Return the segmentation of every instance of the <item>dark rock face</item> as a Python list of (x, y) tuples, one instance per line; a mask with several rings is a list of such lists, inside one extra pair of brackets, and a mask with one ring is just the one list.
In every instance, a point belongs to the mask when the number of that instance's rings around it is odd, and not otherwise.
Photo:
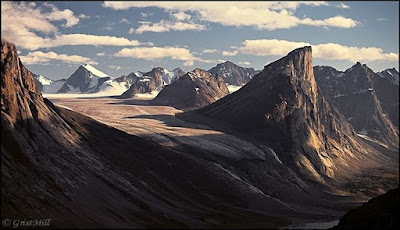
[(247, 83), (256, 73), (256, 71), (252, 68), (244, 68), (237, 65), (229, 61), (222, 63), (214, 67), (207, 71), (213, 74), (219, 75), (223, 77), (225, 82), (231, 85), (241, 86)]
[[(304, 47), (293, 51), (286, 56), (266, 66), (262, 72), (257, 75), (239, 90), (210, 105), (193, 112), (198, 114), (231, 124), (234, 129), (252, 136), (259, 141), (266, 144), (274, 149), (278, 156), (294, 168), (298, 168), (302, 173), (310, 175), (317, 180), (324, 176), (334, 177), (335, 173), (342, 166), (348, 164), (349, 153), (362, 155), (362, 144), (352, 128), (343, 115), (333, 108), (322, 94), (316, 84), (313, 71), (311, 47)], [(190, 112), (185, 116), (191, 116)], [(180, 116), (184, 118), (185, 114)]]
[(400, 214), (400, 190), (398, 186), (396, 189), (393, 189), (384, 194), (370, 200), (366, 203), (359, 207), (350, 211), (343, 216), (340, 220), (338, 225), (332, 229), (398, 229), (400, 226), (399, 216)]
[(198, 108), (209, 104), (229, 94), (229, 92), (223, 78), (219, 75), (214, 75), (202, 69), (196, 69), (179, 78), (170, 85), (164, 87), (162, 91), (152, 101), (153, 104), (160, 105), (167, 105), (179, 108)]
[(389, 118), (394, 125), (399, 129), (399, 72), (394, 68), (388, 69), (379, 73), (375, 74), (373, 78), (372, 78), (374, 90), (378, 99), (379, 99), (383, 112), (388, 114)]
[(322, 91), (347, 119), (356, 131), (362, 134), (366, 135), (384, 143), (389, 144), (394, 146), (398, 145), (398, 131), (387, 117), (382, 110), (380, 102), (377, 97), (374, 85), (374, 79), (377, 78), (376, 74), (365, 65), (358, 63), (343, 73), (336, 70), (331, 67), (322, 67), (318, 66), (314, 68), (316, 79)]

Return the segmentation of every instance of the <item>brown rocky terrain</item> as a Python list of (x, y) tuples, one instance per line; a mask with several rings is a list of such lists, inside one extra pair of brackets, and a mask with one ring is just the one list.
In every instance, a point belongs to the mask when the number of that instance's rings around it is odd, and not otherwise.
[[(262, 72), (257, 75), (239, 90), (210, 105), (192, 112), (187, 112), (177, 117), (190, 121), (195, 121), (194, 117), (210, 117), (220, 124), (213, 127), (222, 130), (228, 130), (232, 129), (272, 148), (283, 162), (294, 170), (315, 180), (324, 181), (328, 178), (339, 178), (359, 171), (364, 168), (383, 157), (358, 137), (346, 118), (335, 108), (331, 106), (329, 102), (322, 94), (316, 83), (313, 71), (311, 46), (294, 50), (284, 57), (266, 66)], [(221, 123), (225, 123), (225, 127), (221, 127)]]

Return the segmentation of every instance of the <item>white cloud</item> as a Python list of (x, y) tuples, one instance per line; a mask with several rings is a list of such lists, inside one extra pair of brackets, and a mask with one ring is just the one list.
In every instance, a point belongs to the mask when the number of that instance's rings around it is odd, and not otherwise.
[(242, 61), (244, 62), (238, 62), (238, 64), (243, 65), (249, 65), (251, 64), (247, 61)]
[(189, 20), (191, 19), (191, 15), (187, 14), (184, 12), (180, 12), (176, 13), (172, 14), (172, 15), (176, 20), (181, 21)]
[[(153, 24), (144, 23), (139, 26), (140, 27), (133, 31), (138, 34), (141, 34), (145, 32), (159, 32), (178, 31), (182, 31), (186, 30), (197, 31), (205, 30), (207, 28), (203, 25), (197, 24), (191, 22), (187, 22), (175, 21), (177, 22), (161, 20), (163, 21), (161, 21)], [(128, 32), (133, 33), (131, 30)]]
[[(41, 48), (47, 48), (70, 45), (120, 46), (137, 46), (143, 44), (136, 40), (129, 40), (123, 37), (103, 36), (84, 34), (68, 34), (66, 35), (59, 33), (58, 29), (49, 21), (53, 20), (67, 20), (65, 26), (71, 26), (78, 22), (75, 19), (67, 18), (73, 15), (72, 11), (66, 10), (60, 11), (53, 5), (49, 3), (43, 3), (44, 6), (49, 8), (53, 11), (50, 13), (43, 13), (41, 9), (34, 4), (27, 4), (23, 2), (19, 3), (20, 4), (4, 1), (1, 5), (1, 32), (2, 38), (13, 42), (20, 48), (31, 50), (35, 50)], [(38, 35), (37, 32), (41, 32), (47, 35), (45, 38)]]
[(20, 56), (21, 61), (25, 64), (46, 64), (53, 60), (58, 60), (67, 63), (85, 63), (97, 65), (98, 63), (94, 61), (93, 62), (90, 58), (77, 55), (58, 54), (54, 52), (47, 52), (47, 53), (39, 51), (33, 51), (35, 52), (30, 52), (25, 56)]
[(387, 21), (387, 18), (377, 18), (377, 21)]
[(343, 3), (339, 3), (341, 4), (336, 5), (336, 7), (344, 9), (348, 9), (351, 8), (347, 5)]
[(128, 32), (130, 34), (131, 34), (135, 33), (135, 29), (134, 28), (130, 28)]
[(214, 49), (205, 49), (201, 52), (204, 53), (214, 53), (219, 51), (215, 49)]
[(236, 50), (231, 52), (227, 51), (223, 51), (222, 54), (224, 56), (236, 56), (238, 53), (238, 51)]
[(103, 52), (98, 52), (100, 53), (96, 53), (96, 56), (105, 56), (105, 53)]
[(84, 45), (105, 46), (137, 46), (141, 44), (138, 40), (129, 40), (125, 38), (121, 37), (108, 36), (104, 36), (85, 34), (66, 34), (64, 35), (60, 35), (55, 37), (55, 39), (51, 40), (49, 44), (43, 46), (46, 47), (54, 47), (70, 45)]
[(91, 17), (84, 14), (80, 14), (78, 17), (78, 18), (83, 19), (90, 19)]
[(132, 8), (159, 7), (166, 10), (193, 11), (197, 12), (201, 20), (217, 23), (230, 26), (250, 26), (261, 29), (271, 30), (294, 27), (302, 24), (314, 26), (324, 26), (346, 28), (357, 26), (357, 21), (350, 18), (346, 18), (342, 16), (337, 16), (326, 19), (316, 20), (308, 18), (304, 19), (300, 19), (294, 16), (294, 11), (301, 5), (309, 5), (314, 7), (319, 6), (328, 6), (327, 2), (269, 2), (265, 1), (259, 2), (224, 2), (176, 1), (164, 2), (166, 1), (149, 1), (145, 2), (141, 1), (129, 2), (109, 2), (105, 1), (102, 6), (111, 8), (115, 10), (122, 10)]
[(138, 47), (134, 48), (124, 48), (119, 51), (120, 52), (115, 53), (115, 56), (120, 57), (128, 57), (140, 59), (151, 60), (166, 58), (170, 58), (176, 60), (185, 60), (183, 61), (192, 60), (196, 60), (199, 58), (194, 57), (189, 50), (185, 48), (173, 47)]
[(193, 66), (194, 65), (194, 61), (192, 60), (188, 60), (184, 62), (183, 65), (186, 66)]
[(115, 65), (110, 65), (108, 66), (110, 69), (119, 70), (121, 69), (121, 66)]
[(349, 18), (346, 18), (342, 16), (337, 16), (322, 20), (313, 20), (309, 18), (305, 18), (301, 20), (302, 25), (303, 24), (316, 26), (333, 27), (351, 28), (356, 26), (359, 22)]
[(275, 55), (280, 56), (286, 55), (289, 52), (297, 48), (311, 45), (313, 50), (313, 57), (332, 60), (347, 60), (352, 62), (361, 61), (376, 61), (380, 60), (389, 61), (398, 61), (398, 54), (394, 53), (385, 53), (382, 49), (374, 47), (357, 47), (345, 46), (340, 44), (330, 43), (312, 45), (305, 42), (296, 42), (272, 39), (271, 40), (265, 39), (258, 40), (247, 40), (243, 42), (243, 46), (239, 48), (240, 53), (261, 56)]
[(52, 12), (46, 16), (49, 20), (53, 21), (57, 21), (66, 20), (66, 23), (62, 26), (67, 27), (71, 27), (79, 23), (79, 18), (75, 17), (73, 12), (71, 10), (67, 9), (61, 11), (56, 8), (55, 8), (53, 12)]

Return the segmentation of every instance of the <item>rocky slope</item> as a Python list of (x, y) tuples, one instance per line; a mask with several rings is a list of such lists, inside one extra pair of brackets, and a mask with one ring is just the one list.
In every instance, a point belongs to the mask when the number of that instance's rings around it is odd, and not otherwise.
[(358, 63), (344, 72), (340, 72), (330, 67), (326, 67), (318, 66), (314, 68), (316, 79), (322, 91), (347, 119), (356, 131), (362, 135), (366, 135), (386, 144), (394, 146), (398, 146), (398, 131), (393, 125), (389, 119), (384, 113), (382, 109), (381, 104), (377, 97), (374, 84), (374, 79), (377, 78), (376, 74), (365, 65)]
[(50, 228), (92, 228), (101, 227), (116, 228), (175, 228), (179, 227), (212, 228), (260, 223), (267, 227), (276, 227), (288, 224), (287, 216), (296, 216), (297, 212), (289, 209), (281, 202), (264, 194), (251, 186), (225, 167), (224, 158), (216, 156), (208, 159), (207, 154), (184, 145), (178, 145), (173, 148), (163, 147), (143, 138), (127, 134), (72, 111), (55, 106), (41, 95), (30, 72), (20, 62), (14, 45), (2, 40), (1, 55), (1, 177), (2, 217), (12, 219), (52, 219)]
[(222, 130), (232, 129), (272, 148), (284, 164), (314, 180), (324, 181), (328, 177), (333, 178), (345, 175), (359, 167), (366, 163), (359, 160), (367, 155), (374, 155), (372, 150), (358, 137), (344, 116), (335, 109), (321, 93), (314, 78), (311, 47), (304, 47), (291, 52), (286, 56), (266, 66), (262, 72), (257, 75), (239, 90), (206, 107), (179, 115), (183, 119), (190, 119), (197, 115), (212, 118), (217, 122), (226, 124)]
[(161, 105), (168, 105), (177, 108), (198, 108), (209, 104), (227, 95), (229, 92), (223, 78), (219, 75), (214, 75), (204, 70), (196, 68), (196, 69), (182, 76), (170, 85), (164, 87), (162, 91), (152, 100), (152, 104)]
[(137, 94), (149, 93), (154, 92), (158, 92), (166, 85), (170, 84), (177, 79), (185, 74), (180, 68), (176, 68), (172, 72), (160, 67), (157, 67), (146, 73), (141, 73), (139, 72), (128, 75), (133, 79), (130, 88), (121, 95), (121, 98), (129, 98), (133, 97)]
[(381, 105), (383, 112), (388, 114), (389, 118), (394, 125), (399, 129), (399, 72), (394, 68), (388, 69), (379, 73), (375, 74), (373, 78), (372, 78), (374, 90), (379, 101)]
[(384, 194), (374, 198), (370, 200), (361, 206), (346, 213), (340, 220), (338, 225), (332, 229), (398, 229), (400, 226), (399, 218), (398, 217), (400, 213), (400, 191), (399, 187), (391, 190)]
[(240, 86), (241, 86), (247, 83), (256, 73), (256, 71), (252, 68), (244, 68), (237, 65), (229, 61), (227, 61), (218, 65), (207, 71), (213, 74), (220, 75), (223, 77), (225, 82), (231, 85)]

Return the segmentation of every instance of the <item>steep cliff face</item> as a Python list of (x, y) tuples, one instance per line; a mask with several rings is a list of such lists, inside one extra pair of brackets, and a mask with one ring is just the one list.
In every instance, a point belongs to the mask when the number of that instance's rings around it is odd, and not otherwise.
[[(398, 131), (391, 122), (389, 118), (383, 111), (380, 101), (377, 96), (377, 92), (374, 87), (382, 88), (378, 84), (379, 76), (365, 65), (358, 63), (344, 72), (340, 72), (330, 67), (315, 67), (317, 81), (322, 91), (347, 119), (356, 131), (362, 135), (367, 135), (372, 138), (389, 145), (394, 146), (398, 146)], [(383, 97), (382, 93), (378, 93)], [(377, 91), (383, 91), (381, 89)]]
[(357, 154), (363, 155), (362, 151), (363, 147), (351, 126), (342, 114), (332, 107), (327, 100), (321, 93), (314, 78), (311, 47), (304, 47), (291, 52), (286, 56), (266, 66), (262, 72), (257, 75), (238, 91), (233, 93), (210, 105), (195, 111), (198, 113), (208, 117), (226, 122), (233, 125), (234, 129), (249, 135), (273, 148), (278, 156), (294, 168), (298, 168), (302, 172), (318, 179), (321, 175), (333, 177), (340, 167), (347, 164)]
[(222, 77), (218, 75), (214, 75), (204, 70), (196, 68), (196, 69), (179, 78), (170, 85), (164, 87), (164, 88), (151, 103), (158, 105), (167, 105), (179, 108), (198, 108), (209, 104), (223, 97), (229, 93), (228, 89)]
[(389, 118), (394, 125), (399, 129), (399, 88), (400, 90), (399, 83), (399, 72), (394, 68), (388, 69), (379, 73), (375, 74), (372, 80), (373, 84), (374, 90), (382, 108), (383, 112), (388, 114)]

